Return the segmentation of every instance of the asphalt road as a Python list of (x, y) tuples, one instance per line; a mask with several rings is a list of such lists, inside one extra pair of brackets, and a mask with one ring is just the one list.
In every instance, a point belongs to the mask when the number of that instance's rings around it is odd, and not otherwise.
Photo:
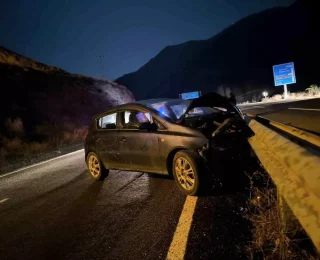
[(244, 112), (262, 116), (262, 117), (279, 122), (296, 127), (315, 133), (320, 134), (320, 98), (316, 99), (312, 99), (299, 101), (292, 101), (272, 103), (259, 103), (244, 105), (239, 105), (240, 109)]
[[(195, 208), (183, 215), (188, 205), (186, 198), (175, 186), (174, 181), (168, 177), (135, 172), (111, 171), (104, 182), (94, 182), (87, 174), (83, 150), (15, 173), (0, 176), (0, 259), (162, 259), (166, 259), (169, 251), (185, 253), (185, 259), (246, 259), (245, 247), (250, 239), (249, 223), (242, 216), (248, 198), (245, 190), (231, 189), (220, 195), (210, 195), (194, 198)], [(191, 226), (186, 229), (187, 221)], [(238, 185), (237, 180), (231, 183)], [(187, 240), (185, 245), (180, 241)], [(174, 239), (177, 243), (172, 246)]]

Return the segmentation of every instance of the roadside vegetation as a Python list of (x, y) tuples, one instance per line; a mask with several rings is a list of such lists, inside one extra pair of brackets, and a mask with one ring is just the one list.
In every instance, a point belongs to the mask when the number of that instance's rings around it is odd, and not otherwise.
[[(320, 98), (320, 88), (318, 85), (314, 84), (309, 87), (305, 89), (305, 91), (290, 93), (292, 92), (288, 92), (288, 99), (293, 100), (297, 100), (313, 98)], [(262, 98), (261, 102), (267, 102), (280, 101), (284, 99), (284, 94), (278, 94), (268, 97)], [(239, 105), (244, 104), (248, 104), (257, 102), (256, 99), (251, 100), (253, 101), (248, 101), (237, 104)]]
[(37, 125), (30, 131), (25, 130), (23, 122), (20, 118), (7, 118), (4, 123), (4, 130), (0, 138), (0, 169), (6, 165), (25, 160), (29, 160), (38, 155), (56, 150), (63, 146), (78, 144), (83, 142), (86, 134), (86, 128), (78, 128), (70, 122), (65, 121), (61, 124), (55, 124), (45, 123), (41, 125)]
[(317, 255), (316, 250), (300, 224), (284, 201), (280, 201), (277, 194), (276, 186), (268, 175), (260, 172), (255, 172), (250, 178), (250, 198), (245, 216), (252, 224), (252, 240), (247, 249), (248, 254), (252, 260), (260, 259), (271, 260), (275, 259), (282, 260), (307, 260), (320, 259)]

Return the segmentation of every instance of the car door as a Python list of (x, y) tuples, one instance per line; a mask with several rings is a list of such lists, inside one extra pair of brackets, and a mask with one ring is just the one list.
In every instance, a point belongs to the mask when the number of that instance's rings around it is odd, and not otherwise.
[(144, 130), (139, 129), (139, 124), (147, 121), (152, 122), (152, 120), (150, 112), (136, 109), (132, 110), (127, 110), (119, 111), (120, 123), (119, 135), (120, 149), (121, 155), (127, 157), (130, 161), (130, 170), (149, 172), (162, 173), (162, 167), (160, 159), (158, 137), (156, 131), (152, 131)]
[(103, 116), (97, 120), (97, 126), (96, 139), (95, 137), (96, 142), (96, 146), (99, 158), (105, 166), (105, 167), (113, 169), (120, 169), (129, 167), (125, 165), (130, 163), (128, 159), (122, 156), (120, 152), (120, 145), (118, 135), (119, 130), (117, 126), (117, 112), (113, 112)]

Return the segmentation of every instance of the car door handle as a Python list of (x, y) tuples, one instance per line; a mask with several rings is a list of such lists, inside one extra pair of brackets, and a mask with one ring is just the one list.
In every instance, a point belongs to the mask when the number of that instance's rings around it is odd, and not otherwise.
[(125, 137), (121, 137), (119, 140), (119, 142), (124, 143), (127, 141)]

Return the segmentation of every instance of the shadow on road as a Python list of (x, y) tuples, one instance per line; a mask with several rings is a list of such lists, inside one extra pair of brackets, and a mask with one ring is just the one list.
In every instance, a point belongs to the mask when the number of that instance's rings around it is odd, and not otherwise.
[[(234, 194), (238, 192), (247, 192), (250, 186), (248, 175), (250, 176), (253, 172), (260, 168), (260, 167), (256, 158), (247, 158), (244, 160), (233, 161), (226, 157), (220, 157), (218, 158), (213, 158), (214, 162), (214, 166), (212, 171), (208, 173), (210, 174), (208, 185), (210, 186), (205, 189), (198, 195), (199, 197), (216, 196), (220, 196), (230, 194)], [(174, 183), (174, 177), (170, 175), (164, 175), (148, 173), (145, 173), (149, 178), (154, 179), (172, 180)]]
[(216, 167), (215, 173), (219, 178), (222, 184), (220, 187), (215, 187), (207, 191), (207, 193), (199, 197), (198, 199), (188, 240), (186, 255), (185, 259), (248, 259), (246, 248), (251, 240), (251, 224), (244, 216), (250, 195), (248, 175), (260, 168), (256, 159), (253, 158), (246, 161), (235, 163), (231, 163), (227, 160), (220, 160)]
[(47, 259), (58, 259), (62, 257), (62, 256), (66, 256), (75, 242), (73, 238), (79, 237), (86, 230), (87, 224), (91, 222), (94, 217), (94, 211), (100, 194), (104, 184), (103, 182), (92, 182), (88, 188), (82, 192), (80, 196), (69, 205), (68, 210), (65, 215), (59, 217), (58, 221), (54, 223), (51, 229), (47, 230), (44, 230), (45, 234), (45, 238), (42, 243), (42, 249), (39, 253), (43, 250), (43, 257)]
[[(104, 183), (105, 182), (92, 182), (90, 186), (73, 202), (71, 208), (68, 212), (66, 219), (71, 220), (72, 224), (73, 225), (77, 225), (82, 223), (86, 218), (91, 216), (91, 213), (95, 207), (97, 203), (99, 195), (103, 187)], [(78, 218), (79, 214), (81, 214), (82, 218)]]
[(193, 260), (194, 259), (247, 259), (246, 247), (251, 239), (250, 224), (241, 214), (246, 206), (247, 196), (240, 192), (221, 196), (213, 196), (201, 197), (198, 199), (188, 240), (186, 255), (185, 259)]
[(154, 174), (152, 173), (144, 173), (150, 178), (157, 179), (161, 179), (174, 180), (173, 176), (169, 175)]

